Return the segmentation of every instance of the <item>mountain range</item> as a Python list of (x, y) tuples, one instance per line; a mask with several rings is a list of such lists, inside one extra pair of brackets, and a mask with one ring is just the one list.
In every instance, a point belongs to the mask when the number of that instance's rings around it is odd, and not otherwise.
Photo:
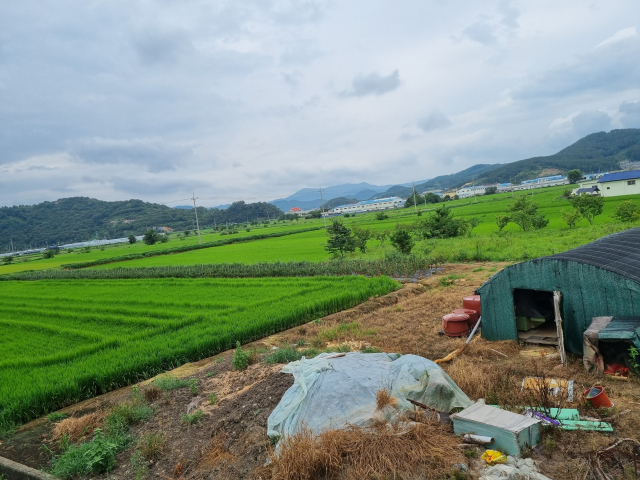
[[(169, 226), (175, 229), (194, 229), (192, 207), (185, 205), (176, 208), (135, 200), (107, 202), (85, 197), (75, 197), (28, 206), (0, 207), (0, 251), (7, 251), (11, 240), (22, 249), (31, 243), (40, 246), (44, 244), (63, 243), (94, 238), (115, 237), (143, 233), (148, 226)], [(620, 129), (588, 135), (553, 155), (535, 157), (504, 164), (478, 164), (456, 173), (415, 182), (417, 192), (456, 188), (473, 181), (477, 184), (516, 182), (546, 174), (563, 173), (576, 168), (586, 172), (617, 170), (622, 160), (640, 161), (640, 129)], [(229, 206), (209, 209), (198, 207), (201, 228), (210, 227), (228, 222), (244, 222), (259, 218), (273, 219), (295, 206), (304, 210), (320, 208), (320, 194), (317, 188), (304, 188), (287, 197), (264, 203), (235, 202)], [(393, 196), (408, 197), (412, 192), (411, 183), (392, 185), (376, 185), (363, 182), (355, 184), (342, 184), (323, 188), (323, 201), (327, 205)]]

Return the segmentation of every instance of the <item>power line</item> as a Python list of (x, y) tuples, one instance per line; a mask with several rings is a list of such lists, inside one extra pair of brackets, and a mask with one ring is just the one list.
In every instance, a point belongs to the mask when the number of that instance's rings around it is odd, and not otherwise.
[(197, 229), (199, 241), (199, 244), (202, 244), (200, 232), (198, 219), (197, 212), (196, 201), (197, 197), (195, 197), (195, 193), (193, 193), (192, 196), (193, 203), (194, 207), (196, 222)]
[(323, 196), (323, 191), (322, 187), (320, 187), (319, 192), (320, 192), (321, 200), (321, 213), (324, 220), (324, 225), (326, 229), (326, 216), (324, 215)]

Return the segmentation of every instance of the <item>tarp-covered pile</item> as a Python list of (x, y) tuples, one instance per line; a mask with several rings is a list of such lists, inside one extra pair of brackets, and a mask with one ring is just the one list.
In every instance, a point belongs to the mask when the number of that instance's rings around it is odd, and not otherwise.
[(295, 381), (268, 419), (267, 432), (269, 436), (289, 436), (306, 427), (316, 434), (329, 429), (339, 429), (348, 425), (366, 427), (374, 423), (377, 409), (376, 395), (379, 390), (385, 389), (398, 401), (397, 412), (413, 410), (414, 406), (409, 400), (413, 400), (434, 408), (440, 412), (449, 412), (455, 408), (467, 408), (473, 403), (441, 368), (433, 362), (422, 357), (414, 355), (399, 356), (395, 354), (351, 352), (341, 357), (329, 354), (322, 354), (312, 359), (303, 359), (286, 365), (281, 372), (293, 374)]

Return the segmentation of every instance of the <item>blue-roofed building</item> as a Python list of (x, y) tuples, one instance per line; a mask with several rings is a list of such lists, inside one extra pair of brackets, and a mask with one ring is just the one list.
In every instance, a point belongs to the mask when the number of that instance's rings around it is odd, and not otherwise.
[(398, 197), (390, 197), (379, 199), (362, 201), (354, 204), (343, 205), (335, 207), (328, 212), (331, 215), (349, 213), (349, 214), (391, 209), (403, 207), (405, 201)]
[(603, 197), (610, 197), (626, 195), (640, 194), (640, 170), (633, 170), (631, 171), (627, 171), (608, 173), (602, 176), (597, 182), (600, 190)]

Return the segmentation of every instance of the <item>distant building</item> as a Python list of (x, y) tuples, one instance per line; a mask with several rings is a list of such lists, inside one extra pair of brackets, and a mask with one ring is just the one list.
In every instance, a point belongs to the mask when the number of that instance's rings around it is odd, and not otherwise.
[(398, 197), (390, 197), (381, 199), (363, 201), (353, 204), (337, 206), (328, 212), (329, 215), (335, 214), (354, 213), (358, 213), (399, 208), (404, 205), (405, 201)]
[(302, 214), (302, 209), (298, 207), (294, 207), (290, 209), (288, 213), (291, 214), (298, 214), (298, 215)]
[(167, 226), (163, 226), (159, 228), (164, 232), (167, 233), (173, 232), (173, 228)]
[(484, 195), (485, 191), (488, 186), (486, 185), (480, 185), (478, 186), (464, 186), (457, 190), (456, 194), (460, 198), (468, 198), (468, 197)]
[(625, 160), (620, 162), (620, 168), (623, 170), (640, 170), (640, 161), (633, 161)]
[(628, 171), (609, 173), (602, 176), (597, 182), (603, 197), (611, 197), (625, 195), (640, 194), (640, 170), (631, 170), (633, 171)]

